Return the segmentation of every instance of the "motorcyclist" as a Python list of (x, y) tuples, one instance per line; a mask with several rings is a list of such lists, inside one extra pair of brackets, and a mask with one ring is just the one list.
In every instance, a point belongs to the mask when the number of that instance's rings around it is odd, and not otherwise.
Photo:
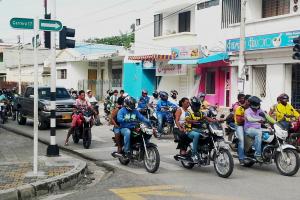
[(244, 127), (245, 117), (244, 119), (245, 110), (249, 108), (249, 104), (248, 99), (250, 96), (251, 95), (244, 95), (244, 99), (243, 104), (242, 104), (236, 108), (234, 114), (235, 128), (237, 137), (239, 141), (238, 144), (238, 153), (240, 165), (243, 166), (245, 165), (245, 160), (244, 162), (245, 157), (244, 150)]
[(124, 105), (119, 111), (117, 115), (117, 122), (119, 123), (120, 133), (124, 138), (124, 150), (125, 156), (130, 157), (130, 151), (131, 151), (130, 147), (131, 129), (135, 128), (139, 121), (143, 122), (150, 127), (151, 127), (151, 122), (142, 115), (136, 108), (136, 101), (133, 97), (127, 96), (124, 101)]
[(108, 113), (110, 109), (110, 99), (113, 94), (113, 91), (112, 90), (108, 90), (107, 89), (106, 94), (104, 102), (104, 109), (105, 113)]
[(277, 106), (280, 102), (280, 96), (278, 96), (277, 99), (277, 103), (272, 106), (269, 111), (269, 115), (274, 119), (276, 119), (276, 110)]
[(159, 93), (160, 99), (157, 104), (156, 110), (158, 122), (158, 131), (157, 135), (159, 138), (162, 134), (163, 122), (166, 118), (166, 114), (170, 111), (165, 109), (167, 108), (172, 107), (174, 108), (177, 108), (177, 105), (172, 103), (169, 101), (168, 100), (168, 93), (163, 91)]
[(254, 155), (257, 161), (259, 162), (263, 162), (263, 160), (261, 156), (262, 133), (262, 129), (261, 125), (265, 122), (264, 118), (261, 116), (261, 112), (264, 116), (264, 113), (262, 109), (260, 109), (261, 101), (261, 99), (255, 96), (253, 96), (248, 99), (249, 103), (249, 108), (245, 110), (244, 118), (245, 120), (244, 126), (245, 134), (246, 135), (255, 139), (254, 145), (255, 149), (255, 153)]
[(170, 102), (178, 106), (179, 103), (177, 98), (178, 94), (179, 93), (175, 90), (171, 90), (170, 93), (170, 98), (171, 96), (170, 101)]
[(143, 109), (147, 109), (148, 106), (150, 101), (150, 97), (148, 95), (148, 91), (146, 90), (142, 90), (142, 96), (139, 98), (138, 105), (137, 109), (139, 110)]
[(207, 94), (200, 92), (198, 96), (201, 103), (201, 111), (203, 112), (207, 112), (209, 107), (210, 107), (210, 103), (206, 100), (205, 101), (206, 95)]
[(120, 95), (117, 100), (117, 103), (119, 107), (121, 105), (122, 106), (124, 102), (124, 99), (127, 97), (124, 96), (125, 92), (124, 90), (120, 90)]
[(280, 102), (276, 107), (276, 117), (277, 121), (284, 125), (287, 129), (290, 129), (290, 122), (293, 120), (298, 120), (300, 115), (294, 108), (291, 104), (287, 103), (289, 102), (289, 96), (286, 94), (282, 94), (278, 97), (280, 98)]
[(114, 109), (117, 105), (118, 95), (118, 90), (114, 90), (113, 93), (114, 94), (110, 97), (109, 102), (109, 106), (110, 110)]
[(96, 111), (94, 116), (95, 118), (95, 124), (98, 125), (102, 125), (101, 120), (100, 122), (99, 111), (99, 107), (98, 102), (96, 98), (93, 94), (91, 90), (87, 90), (86, 97), (85, 97), (87, 101), (91, 104), (94, 110)]
[(159, 100), (159, 93), (156, 91), (155, 90), (152, 94), (152, 98), (151, 96), (150, 99), (149, 105), (152, 109), (156, 109), (157, 104)]
[(81, 124), (82, 120), (82, 113), (77, 114), (77, 111), (84, 111), (89, 109), (93, 110), (91, 105), (90, 102), (85, 99), (85, 92), (86, 91), (82, 90), (80, 92), (79, 90), (79, 95), (74, 104), (74, 108), (72, 118), (71, 128), (69, 129), (66, 140), (65, 141), (65, 145), (68, 145), (69, 139), (69, 138), (73, 132), (75, 128)]
[(232, 109), (234, 113), (236, 109), (240, 106), (244, 105), (245, 101), (246, 101), (245, 98), (245, 94), (241, 93), (237, 96), (238, 101), (232, 105)]

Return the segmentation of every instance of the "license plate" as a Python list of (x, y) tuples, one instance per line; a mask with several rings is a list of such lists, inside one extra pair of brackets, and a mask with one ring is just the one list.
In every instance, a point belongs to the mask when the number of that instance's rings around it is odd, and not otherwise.
[(71, 119), (71, 115), (67, 114), (64, 114), (62, 117), (62, 119), (67, 120), (67, 119)]

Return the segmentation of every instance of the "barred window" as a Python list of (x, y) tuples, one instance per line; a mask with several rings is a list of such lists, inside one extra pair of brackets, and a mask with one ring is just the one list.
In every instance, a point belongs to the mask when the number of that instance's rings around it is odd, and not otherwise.
[(266, 97), (266, 67), (264, 66), (262, 67), (253, 67), (253, 95), (260, 97)]
[(161, 14), (158, 14), (154, 15), (154, 37), (157, 37), (162, 35), (162, 31), (163, 15)]
[(67, 79), (67, 69), (60, 69), (58, 70), (57, 71), (57, 79)]
[(239, 23), (241, 19), (241, 0), (223, 0), (222, 3), (222, 15), (221, 28), (229, 28), (227, 27), (231, 24)]
[(212, 72), (207, 72), (206, 75), (206, 79), (205, 90), (206, 94), (215, 94), (215, 71), (210, 71)]
[(262, 17), (265, 18), (269, 17), (282, 15), (289, 14), (290, 12), (290, 0), (263, 0), (262, 3)]
[(179, 32), (190, 32), (190, 27), (191, 13), (190, 11), (186, 11), (188, 12), (179, 13)]
[(197, 4), (197, 10), (199, 10), (207, 8), (214, 6), (220, 5), (219, 4), (219, 0), (212, 0), (208, 1)]

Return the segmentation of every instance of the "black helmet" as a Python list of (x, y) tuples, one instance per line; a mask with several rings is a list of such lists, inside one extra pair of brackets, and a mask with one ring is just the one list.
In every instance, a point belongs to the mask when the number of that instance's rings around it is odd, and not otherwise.
[(284, 100), (289, 101), (289, 96), (286, 94), (284, 93), (279, 96), (280, 100)]
[(261, 103), (261, 99), (256, 96), (251, 96), (248, 100), (251, 108), (258, 109), (260, 108)]
[(170, 93), (171, 98), (172, 97), (176, 97), (178, 94), (179, 93), (175, 90), (171, 90)]
[(164, 91), (161, 91), (159, 94), (159, 95), (161, 99), (162, 100), (167, 101), (168, 99), (168, 93)]
[(134, 110), (136, 105), (136, 100), (132, 97), (129, 96), (125, 98), (124, 101), (124, 107), (129, 110)]
[(158, 98), (159, 94), (157, 91), (154, 91), (152, 94), (154, 98)]
[(206, 95), (206, 94), (202, 92), (201, 91), (198, 95), (199, 98), (207, 96)]
[(199, 111), (201, 106), (201, 102), (200, 102), (199, 98), (198, 98), (194, 96), (195, 97), (192, 97), (190, 101), (191, 103), (191, 108), (193, 111), (194, 112), (198, 112)]

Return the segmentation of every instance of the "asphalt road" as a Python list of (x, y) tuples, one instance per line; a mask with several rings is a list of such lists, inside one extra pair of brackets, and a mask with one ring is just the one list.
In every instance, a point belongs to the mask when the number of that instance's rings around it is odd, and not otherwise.
[[(67, 191), (63, 194), (55, 195), (48, 197), (47, 200), (54, 199), (92, 199), (121, 199), (128, 200), (161, 199), (189, 199), (232, 200), (237, 199), (244, 200), (261, 199), (266, 200), (299, 199), (300, 172), (293, 177), (286, 177), (279, 174), (276, 168), (275, 164), (269, 165), (255, 165), (251, 168), (240, 167), (237, 160), (235, 158), (235, 167), (233, 173), (228, 179), (224, 179), (217, 176), (212, 165), (207, 167), (195, 168), (191, 170), (184, 169), (180, 164), (173, 159), (173, 155), (177, 153), (176, 146), (171, 139), (153, 140), (154, 143), (158, 144), (161, 160), (160, 168), (156, 174), (148, 174), (143, 167), (137, 164), (126, 166), (120, 165), (117, 160), (113, 159), (110, 154), (114, 149), (111, 139), (113, 134), (108, 126), (102, 126), (92, 128), (93, 138), (91, 149), (84, 150), (81, 143), (75, 144), (70, 141), (69, 149), (75, 152), (112, 166), (115, 170), (114, 174), (107, 180), (97, 183), (90, 187), (71, 191)], [(33, 128), (30, 120), (26, 126), (20, 126), (15, 122), (9, 121), (5, 126), (20, 130), (29, 134), (33, 134)], [(62, 146), (67, 133), (67, 126), (60, 126), (57, 130), (57, 143)], [(39, 131), (39, 137), (45, 140), (50, 140), (50, 131)], [(42, 156), (46, 152), (40, 152)]]

